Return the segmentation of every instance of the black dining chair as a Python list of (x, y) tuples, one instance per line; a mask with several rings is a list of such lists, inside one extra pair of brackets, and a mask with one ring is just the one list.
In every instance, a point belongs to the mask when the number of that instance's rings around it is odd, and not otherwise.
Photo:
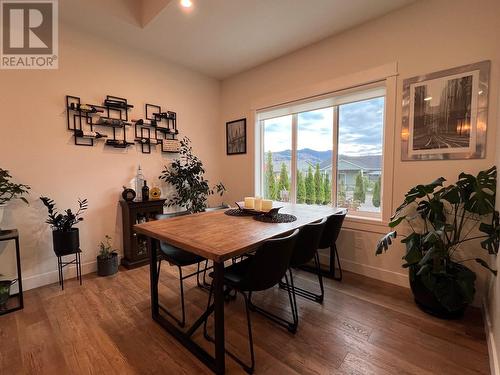
[[(321, 249), (329, 248), (330, 253), (328, 270), (321, 269), (322, 276), (326, 276), (338, 281), (342, 281), (342, 270), (340, 260), (337, 249), (336, 242), (340, 233), (344, 220), (348, 212), (348, 209), (343, 209), (335, 214), (328, 217), (325, 229), (322, 236), (319, 247)], [(310, 272), (316, 273), (316, 267), (305, 265), (300, 267), (300, 268)], [(337, 277), (335, 262), (338, 266), (339, 274)]]
[[(342, 210), (333, 215), (329, 216), (320, 244), (320, 249), (329, 248), (330, 253), (329, 264), (329, 269), (325, 271), (322, 270), (323, 275), (328, 276), (337, 281), (342, 281), (342, 270), (336, 242), (340, 234), (343, 223), (348, 212), (347, 208)], [(335, 262), (338, 266), (339, 276), (336, 275), (336, 267)]]
[[(185, 314), (184, 291), (183, 280), (196, 275), (198, 287), (203, 288), (204, 286), (202, 282), (200, 282), (200, 272), (206, 272), (206, 269), (200, 270), (200, 263), (205, 261), (205, 267), (207, 266), (205, 258), (178, 248), (162, 241), (160, 245), (158, 260), (157, 277), (157, 283), (159, 282), (160, 276), (161, 264), (163, 260), (177, 267), (179, 272), (180, 291), (181, 303), (181, 311), (182, 315), (180, 319), (174, 315), (165, 308), (160, 305), (160, 308), (168, 315), (177, 322), (178, 326), (185, 327)], [(172, 218), (180, 216), (188, 215), (190, 211), (183, 211), (181, 212), (156, 215), (156, 219), (160, 220)], [(184, 276), (182, 268), (188, 266), (197, 264), (197, 271)]]
[[(160, 248), (157, 273), (158, 277), (157, 282), (159, 281), (162, 259), (173, 265), (177, 266), (179, 273), (181, 304), (182, 315), (181, 319), (175, 316), (161, 305), (160, 307), (164, 312), (177, 322), (179, 326), (184, 327), (185, 325), (185, 315), (184, 288), (183, 281), (186, 279), (196, 275), (197, 287), (209, 290), (210, 284), (206, 282), (206, 272), (213, 267), (208, 267), (208, 260), (202, 257), (171, 245), (165, 242), (160, 242)], [(167, 219), (190, 214), (189, 210), (175, 213), (163, 214), (155, 216), (157, 220)], [(187, 275), (183, 275), (182, 267), (197, 264), (197, 271)], [(217, 210), (229, 208), (226, 204), (221, 206), (210, 208), (206, 208), (205, 212), (215, 211)], [(204, 268), (200, 269), (201, 262), (204, 262)], [(200, 281), (200, 274), (203, 273), (203, 277)]]
[[(289, 274), (290, 278), (290, 284), (286, 283), (280, 282), (280, 287), (284, 289), (291, 290), (294, 298), (295, 314), (298, 319), (298, 310), (295, 298), (296, 294), (300, 296), (318, 303), (322, 303), (324, 298), (324, 289), (319, 259), (318, 250), (327, 222), (327, 218), (324, 218), (318, 222), (309, 224), (302, 227), (298, 236), (290, 262)], [(297, 268), (312, 261), (314, 262), (320, 290), (320, 294), (317, 294), (305, 289), (296, 286), (294, 282), (292, 268)]]
[[(348, 212), (348, 209), (342, 209), (341, 211), (329, 217), (327, 222), (326, 227), (320, 242), (320, 248), (330, 248), (329, 274), (334, 280), (341, 281), (342, 279), (342, 270), (339, 256), (336, 244), (338, 238), (345, 218)], [(337, 262), (339, 271), (339, 276), (336, 276), (336, 272), (335, 261)]]
[[(285, 237), (276, 238), (268, 240), (262, 244), (252, 257), (250, 257), (226, 267), (224, 271), (224, 285), (229, 288), (243, 295), (245, 303), (251, 360), (251, 364), (248, 365), (234, 354), (227, 350), (226, 353), (238, 363), (240, 364), (247, 373), (253, 373), (255, 366), (255, 359), (253, 343), (250, 313), (251, 296), (252, 292), (263, 291), (273, 287), (284, 277), (288, 281), (287, 271), (299, 230), (297, 230)], [(214, 339), (208, 334), (207, 325), (208, 316), (204, 323), (204, 335), (207, 340), (214, 342)], [(207, 310), (211, 305), (211, 302), (213, 285), (213, 280), (210, 291)], [(288, 294), (293, 313), (294, 314), (292, 294), (289, 290)]]

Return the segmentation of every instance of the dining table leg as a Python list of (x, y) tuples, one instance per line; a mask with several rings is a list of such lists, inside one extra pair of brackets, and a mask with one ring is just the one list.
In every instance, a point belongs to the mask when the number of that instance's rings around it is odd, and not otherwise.
[(156, 244), (157, 240), (147, 237), (147, 247), (149, 251), (150, 261), (150, 284), (151, 306), (152, 316), (155, 321), (159, 315), (158, 290), (157, 276), (158, 277), (156, 264), (157, 262), (157, 248)]
[(215, 331), (215, 356), (216, 374), (224, 374), (225, 370), (225, 341), (224, 318), (224, 304), (225, 300), (224, 295), (224, 262), (214, 262), (214, 301), (215, 307), (214, 311)]
[[(213, 283), (214, 303), (187, 331), (179, 330), (176, 326), (160, 315), (160, 309), (158, 293), (158, 285), (157, 281), (159, 276), (157, 266), (157, 254), (159, 246), (159, 241), (153, 238), (147, 237), (147, 244), (149, 253), (150, 267), (150, 283), (151, 305), (152, 318), (159, 324), (185, 347), (212, 370), (216, 374), (225, 374), (225, 344), (224, 321), (224, 303), (225, 299), (224, 294), (223, 280), (224, 276), (224, 262), (219, 263), (214, 262), (214, 278)], [(194, 332), (210, 314), (213, 310), (214, 314), (215, 327), (215, 356), (212, 356), (191, 339)]]

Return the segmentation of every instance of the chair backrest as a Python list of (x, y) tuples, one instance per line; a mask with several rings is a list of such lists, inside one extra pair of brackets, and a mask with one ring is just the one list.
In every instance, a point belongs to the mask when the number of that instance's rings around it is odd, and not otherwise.
[(205, 212), (210, 212), (219, 210), (223, 209), (227, 209), (231, 207), (228, 204), (224, 203), (222, 205), (214, 207), (210, 207), (205, 209)]
[(163, 214), (159, 214), (155, 216), (156, 220), (168, 219), (171, 218), (179, 216), (182, 216), (190, 214), (190, 212), (188, 211), (180, 211), (182, 212), (178, 212)]
[(284, 276), (288, 269), (290, 260), (299, 231), (297, 228), (293, 233), (284, 237), (276, 238), (268, 240), (262, 244), (260, 248), (256, 251), (255, 255), (251, 256), (249, 260), (250, 264), (240, 286), (249, 291), (259, 291), (268, 289), (279, 283)]
[(333, 215), (329, 216), (319, 245), (320, 248), (328, 248), (333, 245), (336, 241), (340, 233), (342, 226), (344, 220), (347, 214), (347, 209), (344, 209), (339, 212)]
[(290, 266), (298, 266), (306, 264), (313, 259), (319, 246), (325, 226), (327, 222), (327, 218), (324, 218), (320, 221), (306, 225), (300, 229), (293, 253), (290, 262)]

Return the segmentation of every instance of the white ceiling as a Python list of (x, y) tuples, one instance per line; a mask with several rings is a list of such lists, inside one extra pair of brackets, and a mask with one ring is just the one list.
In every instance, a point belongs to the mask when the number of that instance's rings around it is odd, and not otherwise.
[(303, 47), (409, 4), (416, 0), (193, 0), (194, 6), (188, 11), (180, 7), (179, 0), (65, 0), (59, 2), (61, 19), (79, 28), (125, 45), (137, 51), (149, 52), (215, 78), (223, 79)]

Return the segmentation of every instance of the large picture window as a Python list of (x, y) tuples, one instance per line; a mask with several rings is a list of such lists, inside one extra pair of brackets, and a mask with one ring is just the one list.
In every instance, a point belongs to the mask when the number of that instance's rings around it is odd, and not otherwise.
[(385, 87), (372, 86), (359, 90), (333, 94), (258, 111), (257, 116), (261, 137), (260, 154), (261, 166), (259, 176), (262, 196), (278, 201), (318, 205), (332, 205), (348, 208), (351, 215), (380, 217), (382, 204), (383, 140), (385, 109)]

